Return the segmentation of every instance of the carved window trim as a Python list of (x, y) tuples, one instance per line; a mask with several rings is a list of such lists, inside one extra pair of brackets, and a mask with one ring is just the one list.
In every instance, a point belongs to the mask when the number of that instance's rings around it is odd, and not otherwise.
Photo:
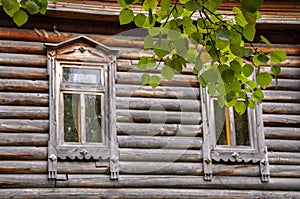
[(260, 166), (261, 182), (268, 182), (270, 177), (269, 170), (269, 166), (267, 152), (267, 148), (265, 145), (263, 127), (262, 108), (260, 103), (256, 103), (254, 109), (248, 108), (247, 111), (248, 116), (251, 122), (248, 124), (251, 130), (251, 145), (246, 147), (234, 146), (224, 146), (216, 145), (216, 135), (214, 127), (215, 123), (211, 118), (214, 118), (212, 108), (212, 97), (208, 94), (207, 89), (201, 87), (200, 89), (202, 110), (203, 134), (203, 146), (202, 144), (203, 156), (204, 179), (208, 181), (212, 181), (213, 168), (213, 164), (217, 164), (223, 162), (230, 162), (230, 164), (241, 163), (241, 162), (249, 164), (259, 164)]
[[(118, 179), (119, 172), (118, 153), (118, 147), (116, 139), (115, 81), (116, 71), (116, 56), (118, 52), (107, 47), (85, 36), (80, 36), (57, 44), (45, 43), (47, 50), (47, 69), (49, 77), (49, 83), (50, 133), (48, 145), (48, 179), (57, 179), (57, 163), (58, 159), (65, 160), (67, 159), (90, 160), (96, 161), (95, 166), (109, 165), (111, 175), (111, 179)], [(64, 142), (63, 111), (64, 106), (63, 101), (63, 97), (64, 93), (79, 94), (83, 100), (84, 94), (96, 95), (100, 95), (102, 99), (101, 121), (102, 123), (101, 128), (103, 132), (102, 142), (96, 143), (72, 143)], [(62, 73), (63, 67), (89, 68), (93, 68), (100, 71), (101, 77), (99, 86), (92, 86), (75, 83), (63, 83)], [(102, 162), (106, 160), (109, 164)]]

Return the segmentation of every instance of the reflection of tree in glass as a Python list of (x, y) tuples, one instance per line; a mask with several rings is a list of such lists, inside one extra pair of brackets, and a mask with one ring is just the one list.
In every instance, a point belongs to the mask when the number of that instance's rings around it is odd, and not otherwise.
[(70, 72), (71, 69), (67, 67), (63, 67), (63, 80), (64, 82), (68, 82), (70, 77), (70, 75), (69, 75), (71, 71)]
[(225, 107), (219, 107), (217, 100), (213, 100), (214, 109), (215, 121), (215, 127), (216, 137), (217, 145), (227, 145), (226, 130), (225, 113)]
[(250, 146), (249, 133), (249, 127), (248, 122), (247, 111), (241, 115), (239, 115), (235, 110), (234, 113), (235, 126), (236, 136), (236, 145), (239, 146)]
[(86, 141), (89, 142), (101, 142), (101, 96), (99, 95), (85, 95), (85, 110), (86, 116), (85, 114), (86, 124)]
[(64, 141), (67, 142), (78, 142), (78, 115), (79, 99), (79, 95), (71, 94), (64, 94)]

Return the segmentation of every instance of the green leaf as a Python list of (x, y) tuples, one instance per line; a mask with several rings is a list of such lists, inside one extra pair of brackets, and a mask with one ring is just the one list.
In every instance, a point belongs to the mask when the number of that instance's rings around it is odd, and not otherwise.
[(161, 10), (166, 11), (168, 11), (170, 9), (171, 1), (172, 0), (162, 0), (160, 4), (161, 8)]
[(25, 3), (26, 7), (26, 8), (30, 14), (35, 14), (39, 13), (39, 6), (33, 1), (28, 1)]
[(16, 12), (13, 17), (13, 20), (19, 27), (26, 23), (28, 19), (28, 16), (24, 11), (20, 10)]
[(126, 2), (124, 1), (126, 0), (117, 0), (118, 4), (122, 6), (123, 8), (127, 8), (128, 6)]
[(246, 26), (248, 23), (242, 12), (239, 8), (235, 7), (232, 8), (234, 9), (232, 9), (235, 14), (235, 20), (237, 23), (238, 24), (242, 27)]
[(272, 50), (274, 51), (270, 51), (270, 58), (273, 63), (278, 63), (282, 62), (286, 60), (286, 53), (284, 51), (280, 50)]
[(254, 92), (253, 93), (253, 99), (258, 102), (261, 103), (263, 98), (264, 98), (264, 95), (261, 89), (259, 87), (257, 90), (256, 88)]
[(152, 68), (156, 66), (156, 61), (155, 59), (151, 57), (147, 57), (143, 56), (144, 57), (141, 57), (137, 65), (137, 68), (140, 70), (146, 70), (148, 68)]
[(192, 19), (188, 17), (184, 17), (182, 20), (184, 31), (185, 34), (190, 35), (197, 31), (197, 29), (195, 25), (194, 26), (193, 21)]
[(254, 13), (259, 10), (259, 9), (263, 2), (263, 0), (242, 0), (241, 3), (241, 9), (242, 9), (248, 12), (253, 13)]
[(241, 48), (242, 52), (242, 56), (245, 57), (250, 57), (252, 54), (252, 50), (248, 48)]
[(269, 59), (266, 55), (262, 54), (261, 54), (259, 55), (258, 55), (257, 59), (262, 63), (266, 63), (270, 60)]
[(161, 59), (165, 57), (166, 55), (170, 53), (169, 45), (169, 41), (167, 40), (162, 40), (160, 41), (160, 40), (158, 41), (154, 44), (153, 49), (154, 53)]
[(271, 41), (267, 41), (269, 40), (265, 37), (261, 35), (260, 34), (261, 41), (270, 46), (273, 45), (269, 42)]
[(238, 56), (242, 56), (242, 48), (240, 46), (233, 43), (231, 45), (230, 43), (229, 49), (230, 47), (230, 51), (235, 55)]
[(244, 102), (240, 101), (237, 101), (234, 106), (235, 111), (240, 115), (242, 115), (247, 109), (247, 107)]
[(251, 24), (248, 24), (244, 27), (243, 32), (243, 36), (249, 41), (253, 41), (256, 31), (255, 26)]
[(1, 2), (5, 12), (11, 17), (13, 17), (14, 13), (17, 13), (15, 12), (19, 11), (20, 7), (20, 5), (17, 0), (2, 0), (2, 2)]
[(245, 64), (242, 69), (243, 74), (247, 77), (251, 76), (254, 70), (254, 67), (253, 66), (249, 64)]
[(201, 32), (195, 32), (190, 35), (190, 36), (192, 40), (192, 42), (196, 44), (200, 44), (202, 42), (203, 36)]
[(277, 65), (275, 65), (271, 67), (271, 70), (275, 76), (276, 76), (280, 75), (281, 71), (281, 67)]
[(136, 15), (134, 19), (134, 22), (137, 27), (143, 27), (143, 23), (144, 24), (147, 17), (142, 13), (140, 13)]
[(184, 10), (183, 10), (182, 6), (178, 5), (176, 5), (172, 13), (173, 17), (176, 18), (180, 17), (182, 14)]
[(272, 81), (272, 77), (269, 73), (265, 72), (261, 72), (263, 73), (258, 73), (256, 77), (257, 82), (263, 89), (267, 88), (267, 87)]
[(239, 62), (235, 60), (234, 60), (230, 62), (230, 69), (234, 71), (235, 75), (237, 75), (241, 73), (241, 66)]
[(146, 11), (150, 10), (149, 9), (153, 10), (157, 7), (158, 1), (156, 0), (144, 0), (142, 8)]
[(119, 16), (119, 20), (121, 25), (130, 23), (134, 18), (134, 15), (132, 10), (128, 8), (124, 8), (120, 13)]
[(195, 0), (191, 0), (189, 1), (185, 4), (185, 8), (190, 11), (194, 11), (198, 9), (197, 8), (195, 4)]
[(151, 76), (149, 80), (149, 84), (153, 89), (157, 87), (160, 83), (160, 81), (161, 81), (159, 77), (155, 75), (154, 75), (152, 76)]
[(41, 5), (40, 9), (40, 13), (44, 15), (46, 13), (48, 5), (48, 1), (46, 0), (40, 0)]
[(231, 83), (234, 79), (234, 71), (230, 69), (225, 70), (223, 71), (221, 76), (222, 76), (223, 81), (227, 83)]
[(209, 0), (205, 2), (204, 5), (204, 6), (212, 12), (216, 11), (216, 10), (219, 6), (221, 4), (222, 0)]
[(148, 73), (144, 73), (142, 76), (141, 81), (143, 85), (148, 84), (150, 79), (150, 75)]
[(166, 65), (162, 68), (161, 73), (162, 77), (163, 77), (168, 80), (171, 81), (174, 76), (174, 70), (170, 67)]
[(254, 25), (256, 24), (256, 20), (258, 19), (259, 13), (258, 11), (254, 13), (249, 12), (244, 10), (242, 10), (243, 15), (245, 19), (246, 19), (248, 23)]
[(144, 39), (144, 49), (147, 50), (152, 48), (153, 46), (153, 37), (151, 35), (147, 35)]
[(231, 35), (232, 36), (230, 31), (226, 28), (218, 28), (215, 32), (215, 36), (219, 39), (223, 41), (229, 41), (231, 39)]

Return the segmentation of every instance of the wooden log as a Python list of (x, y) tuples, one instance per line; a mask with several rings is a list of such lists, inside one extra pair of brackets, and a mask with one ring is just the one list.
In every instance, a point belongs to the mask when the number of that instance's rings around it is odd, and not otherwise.
[(270, 101), (287, 102), (300, 102), (300, 92), (296, 91), (290, 91), (272, 90), (263, 90), (264, 96), (264, 101)]
[(13, 105), (32, 106), (48, 106), (49, 102), (49, 96), (48, 94), (36, 93), (24, 93), (4, 92), (0, 92), (0, 105)]
[(264, 114), (263, 117), (264, 122), (265, 126), (280, 126), (285, 127), (283, 126), (290, 127), (299, 127), (300, 125), (300, 115), (282, 115)]
[(46, 68), (46, 56), (42, 55), (19, 54), (1, 53), (0, 54), (0, 65), (22, 66), (33, 67), (39, 67)]
[[(277, 77), (279, 78), (296, 79), (300, 79), (300, 68), (294, 67), (281, 67), (281, 72), (279, 76)], [(265, 67), (261, 67), (261, 71), (267, 72), (271, 72), (271, 67), (269, 67), (263, 66)]]
[(270, 164), (276, 164), (293, 165), (300, 165), (300, 153), (296, 152), (274, 152), (270, 151), (268, 154)]
[(293, 114), (295, 115), (300, 114), (300, 103), (283, 103), (267, 102), (263, 102), (262, 105), (262, 109), (264, 114)]
[(177, 111), (183, 111), (196, 112), (200, 112), (200, 101), (198, 100), (193, 100), (173, 99), (158, 99), (145, 98), (125, 97), (120, 98), (119, 96), (116, 100), (116, 105), (118, 109), (127, 109), (148, 110), (156, 110)]
[(123, 85), (117, 84), (116, 87), (116, 95), (119, 97), (136, 97), (157, 98), (162, 98), (183, 99), (199, 99), (199, 88), (185, 87), (186, 88), (178, 87), (165, 87), (159, 86), (154, 89), (149, 86), (135, 85)]
[(169, 149), (200, 149), (202, 144), (202, 138), (196, 137), (177, 137), (171, 136), (151, 136), (153, 137), (145, 136), (119, 136), (118, 139), (119, 147), (122, 148), (142, 148)]
[(191, 112), (172, 112), (166, 111), (136, 110), (117, 110), (117, 122), (126, 122), (147, 123), (159, 123), (168, 124), (172, 123), (179, 124), (190, 124), (199, 125), (201, 122), (201, 116), (199, 111), (199, 113)]
[(39, 42), (18, 41), (8, 40), (0, 40), (0, 53), (14, 53), (33, 54), (37, 54), (44, 55), (46, 54), (46, 50), (43, 43)]
[(4, 199), (18, 198), (19, 199), (36, 199), (45, 198), (58, 199), (62, 198), (66, 199), (70, 199), (83, 197), (87, 199), (103, 198), (112, 199), (138, 199), (142, 198), (147, 199), (197, 199), (201, 198), (212, 199), (220, 198), (224, 199), (241, 198), (245, 199), (264, 198), (262, 199), (297, 198), (299, 195), (299, 191), (286, 191), (270, 190), (272, 191), (264, 190), (237, 190), (215, 189), (195, 189), (187, 188), (189, 189), (175, 188), (120, 188), (116, 189), (106, 188), (61, 188), (57, 189), (49, 188), (23, 188), (14, 189), (0, 189), (0, 197)]
[[(77, 175), (73, 174), (68, 176), (68, 181), (57, 181), (56, 183), (57, 187), (95, 187), (93, 188), (102, 187), (120, 187), (124, 188), (135, 187), (161, 188), (165, 187), (174, 188), (212, 188), (217, 189), (221, 188), (226, 189), (236, 189), (247, 190), (251, 189), (260, 190), (287, 190), (300, 191), (299, 183), (300, 185), (300, 178), (271, 178), (268, 183), (263, 183), (259, 177), (249, 177), (227, 176), (213, 176), (212, 181), (206, 182), (203, 177), (195, 176), (184, 176), (162, 175), (120, 175), (119, 181), (111, 181), (110, 176), (106, 175)], [(9, 180), (5, 178), (7, 181)], [(10, 179), (11, 181), (14, 179)]]
[(39, 68), (25, 67), (27, 68), (21, 67), (2, 66), (0, 66), (0, 78), (4, 78), (4, 79), (8, 78), (17, 79), (23, 79), (42, 80), (47, 80), (46, 69), (44, 68)]
[(280, 152), (300, 152), (300, 140), (284, 140), (274, 139), (276, 140), (270, 139), (266, 139), (265, 142), (267, 146), (269, 151)]
[(296, 128), (282, 127), (264, 127), (265, 138), (270, 139), (283, 139), (296, 140), (300, 140), (300, 136), (299, 131), (300, 133), (300, 128)]
[(270, 176), (273, 177), (282, 177), (289, 178), (293, 177), (298, 178), (300, 177), (300, 166), (294, 165), (269, 165), (270, 172)]
[(134, 174), (139, 175), (144, 174), (153, 175), (203, 175), (203, 168), (202, 164), (196, 163), (174, 162), (125, 162), (121, 161), (120, 164), (120, 173), (123, 174)]
[(18, 119), (16, 118), (23, 119), (48, 119), (49, 115), (49, 108), (47, 107), (39, 107), (21, 106), (0, 106), (0, 118), (3, 119)]
[(0, 119), (0, 132), (25, 132), (34, 133), (32, 132), (41, 133), (47, 133), (49, 129), (49, 121), (47, 120), (29, 120), (11, 119)]
[[(192, 87), (199, 87), (199, 84), (198, 79), (196, 75), (181, 75), (183, 74), (177, 75), (175, 74), (172, 80), (170, 81), (161, 78), (161, 81), (160, 85), (167, 86), (173, 86)], [(123, 72), (118, 72), (117, 75), (117, 83), (120, 84), (129, 84), (142, 85), (141, 80), (143, 73)], [(159, 74), (156, 75), (160, 76)]]
[(48, 134), (27, 133), (0, 133), (0, 146), (47, 146), (48, 144)]
[(0, 174), (45, 174), (47, 171), (47, 162), (45, 161), (26, 161), (22, 160), (24, 161), (0, 161)]
[(108, 168), (109, 163), (107, 161), (107, 164), (102, 164), (107, 166), (96, 167), (96, 163), (94, 161), (92, 162), (74, 161), (68, 162), (70, 161), (58, 161), (58, 173), (61, 174), (84, 174), (82, 173), (91, 174), (107, 174), (109, 171), (109, 166)]
[(270, 89), (278, 90), (276, 89), (280, 90), (284, 90), (299, 91), (300, 89), (300, 80), (298, 79), (278, 79), (278, 85), (276, 85), (276, 83), (274, 79), (273, 79), (271, 83), (267, 88), (267, 89), (272, 90)]
[(5, 146), (1, 146), (0, 149), (0, 160), (47, 160), (47, 147), (21, 147)]
[(125, 148), (121, 148), (120, 150), (119, 148), (120, 154), (120, 160), (123, 161), (143, 161), (152, 162), (150, 161), (165, 162), (175, 161), (180, 162), (201, 162), (202, 160), (202, 155), (200, 150), (193, 150), (171, 149), (139, 149), (135, 148), (133, 149)]
[(36, 188), (47, 188), (54, 187), (56, 181), (48, 180), (48, 176), (45, 174), (1, 174), (0, 177), (0, 187), (3, 188), (18, 188), (16, 187), (22, 188), (26, 187), (29, 188), (29, 187)]
[(38, 80), (35, 81), (31, 80), (27, 80), (9, 79), (0, 79), (0, 91), (21, 92), (44, 92), (44, 93), (48, 91), (48, 81)]
[(117, 123), (117, 131), (118, 135), (131, 135), (158, 136), (178, 136), (193, 137), (197, 137), (202, 136), (202, 127), (199, 125), (187, 125), (165, 124), (153, 124), (133, 123), (127, 124), (129, 123)]

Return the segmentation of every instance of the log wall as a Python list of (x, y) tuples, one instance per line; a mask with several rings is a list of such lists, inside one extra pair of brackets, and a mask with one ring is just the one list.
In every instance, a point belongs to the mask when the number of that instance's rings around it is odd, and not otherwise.
[[(21, 198), (54, 198), (80, 196), (84, 193), (85, 198), (103, 197), (108, 198), (154, 198), (197, 198), (201, 197), (214, 198), (225, 196), (229, 198), (253, 198), (259, 196), (263, 198), (298, 198), (300, 190), (300, 88), (300, 45), (274, 45), (277, 47), (288, 50), (287, 60), (282, 67), (278, 88), (274, 82), (264, 91), (265, 99), (262, 104), (266, 143), (268, 147), (271, 179), (269, 183), (261, 183), (260, 178), (259, 166), (250, 164), (213, 164), (213, 182), (204, 181), (203, 177), (202, 150), (202, 119), (199, 86), (196, 77), (188, 67), (183, 74), (176, 74), (173, 81), (163, 81), (155, 90), (148, 86), (142, 86), (140, 80), (142, 73), (135, 68), (138, 59), (143, 53), (134, 53), (141, 45), (141, 40), (129, 40), (105, 41), (107, 45), (121, 49), (123, 53), (118, 60), (117, 81), (116, 85), (117, 131), (119, 147), (120, 169), (120, 180), (111, 182), (106, 167), (96, 167), (95, 162), (61, 161), (58, 164), (59, 179), (55, 182), (47, 179), (47, 152), (49, 125), (48, 79), (46, 65), (46, 52), (43, 42), (59, 42), (80, 34), (63, 32), (58, 35), (52, 32), (47, 32), (47, 38), (38, 34), (35, 30), (18, 30), (0, 27), (0, 198), (10, 198), (17, 196)], [(105, 35), (92, 34), (88, 36), (100, 42), (106, 39)], [(263, 67), (264, 71), (270, 71), (269, 67)]]

